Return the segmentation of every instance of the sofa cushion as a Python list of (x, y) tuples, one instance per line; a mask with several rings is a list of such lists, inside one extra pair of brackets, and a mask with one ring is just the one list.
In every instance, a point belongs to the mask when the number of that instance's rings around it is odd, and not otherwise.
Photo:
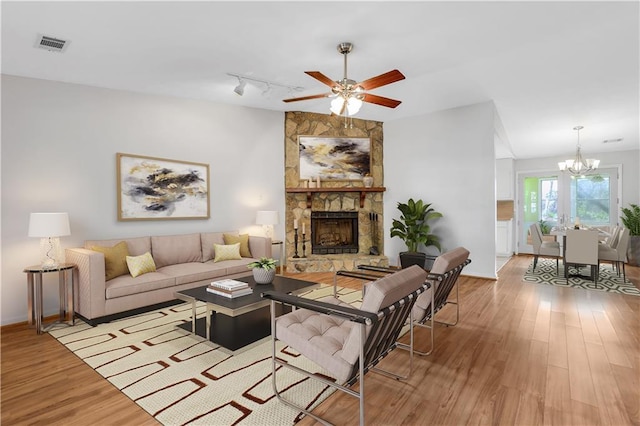
[(150, 237), (146, 237), (124, 238), (119, 239), (101, 240), (89, 240), (85, 241), (85, 248), (90, 249), (90, 246), (97, 246), (112, 247), (122, 241), (126, 242), (128, 249), (129, 255), (134, 256), (138, 256), (151, 251), (151, 242)]
[(239, 274), (245, 273), (247, 275), (251, 275), (252, 273), (250, 269), (248, 268), (248, 264), (253, 261), (258, 260), (251, 258), (243, 258), (240, 260), (231, 260), (223, 262), (223, 264), (226, 268), (227, 273), (228, 275)]
[(169, 265), (193, 262), (201, 262), (202, 258), (200, 234), (185, 234), (187, 235), (155, 236), (151, 237), (152, 254), (157, 268)]
[(116, 277), (129, 273), (128, 264), (127, 266), (126, 258), (129, 254), (127, 243), (122, 241), (111, 247), (95, 245), (90, 246), (88, 249), (102, 253), (104, 255), (105, 265), (105, 280), (108, 281)]
[(226, 234), (226, 232), (223, 236), (225, 244), (229, 245), (231, 244), (240, 243), (240, 253), (241, 257), (251, 258), (252, 256), (249, 245), (249, 235), (247, 234), (236, 235), (232, 234)]
[(132, 277), (136, 277), (143, 274), (156, 271), (156, 267), (153, 258), (149, 252), (146, 252), (145, 254), (138, 256), (126, 256), (126, 263), (128, 267), (130, 273)]
[[(203, 257), (202, 261), (206, 262), (214, 258), (214, 244), (224, 244), (224, 237), (222, 232), (212, 232), (210, 233), (201, 233), (201, 248)], [(231, 231), (227, 233), (232, 233)]]
[(212, 280), (227, 275), (227, 269), (225, 266), (225, 262), (217, 263), (207, 262), (209, 263), (188, 263), (165, 266), (157, 271), (169, 276), (175, 277), (177, 285), (206, 280)]
[(236, 244), (224, 245), (214, 244), (215, 256), (213, 260), (215, 262), (219, 262), (227, 260), (241, 260), (242, 258), (240, 255), (240, 243), (234, 243)]
[(175, 277), (171, 277), (158, 272), (151, 272), (134, 278), (129, 275), (123, 275), (112, 280), (106, 283), (106, 298), (111, 299), (145, 292), (174, 286), (176, 281)]

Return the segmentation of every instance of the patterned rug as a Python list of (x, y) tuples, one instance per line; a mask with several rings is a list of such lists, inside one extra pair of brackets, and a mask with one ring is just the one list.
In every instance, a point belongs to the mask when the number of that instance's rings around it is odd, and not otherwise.
[[(175, 326), (190, 321), (191, 309), (190, 304), (182, 304), (92, 327), (81, 321), (74, 326), (51, 330), (50, 334), (161, 423), (167, 425), (291, 425), (300, 419), (300, 413), (277, 400), (273, 393), (271, 381), (271, 341), (267, 341), (235, 356), (226, 354), (214, 345)], [(318, 382), (284, 369), (277, 374), (281, 389), (286, 389), (283, 394), (303, 406), (315, 407), (334, 391)], [(318, 366), (278, 342), (278, 356), (290, 363), (314, 372), (323, 373)], [(340, 299), (348, 303), (361, 302), (361, 291), (340, 288)], [(323, 286), (302, 296), (315, 299), (332, 293), (333, 286)], [(198, 315), (205, 312), (203, 305), (198, 307)]]
[[(533, 260), (525, 273), (523, 281), (564, 287), (579, 288), (588, 290), (617, 293), (640, 296), (640, 291), (629, 279), (625, 282), (622, 276), (618, 276), (612, 269), (610, 264), (600, 266), (598, 282), (596, 287), (593, 281), (577, 277), (570, 277), (568, 281), (564, 278), (564, 264), (560, 261), (559, 270), (556, 274), (556, 263), (555, 259), (539, 258), (535, 271), (536, 272), (532, 272), (533, 266)], [(580, 270), (580, 275), (589, 276), (590, 272), (590, 267), (585, 267)], [(571, 272), (576, 273), (575, 269), (571, 266)]]

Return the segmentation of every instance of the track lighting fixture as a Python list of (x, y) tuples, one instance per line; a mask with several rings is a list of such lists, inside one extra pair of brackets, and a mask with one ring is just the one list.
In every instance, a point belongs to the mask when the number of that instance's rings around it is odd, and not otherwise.
[(252, 84), (262, 89), (262, 96), (268, 96), (277, 89), (285, 89), (288, 93), (304, 91), (304, 87), (294, 86), (289, 86), (269, 81), (237, 74), (227, 73), (227, 75), (238, 78), (238, 85), (234, 88), (234, 92), (242, 97), (247, 82)]
[(240, 77), (238, 75), (238, 80), (239, 84), (235, 87), (234, 92), (240, 96), (242, 96), (244, 93), (244, 89), (246, 85), (246, 81)]

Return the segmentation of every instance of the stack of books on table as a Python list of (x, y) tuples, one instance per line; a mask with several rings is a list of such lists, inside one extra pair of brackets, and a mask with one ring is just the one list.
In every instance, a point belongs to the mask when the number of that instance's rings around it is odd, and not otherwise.
[(252, 294), (253, 290), (249, 286), (247, 283), (231, 279), (224, 279), (226, 280), (216, 281), (212, 282), (207, 288), (207, 291), (217, 295), (226, 297), (231, 298)]

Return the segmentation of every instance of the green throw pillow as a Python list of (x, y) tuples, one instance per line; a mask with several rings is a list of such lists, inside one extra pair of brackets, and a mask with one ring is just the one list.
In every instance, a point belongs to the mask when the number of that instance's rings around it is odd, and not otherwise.
[(215, 257), (214, 258), (214, 263), (226, 260), (241, 260), (242, 258), (240, 254), (240, 243), (236, 243), (229, 245), (224, 245), (214, 244)]
[(231, 244), (240, 243), (240, 253), (241, 257), (246, 257), (250, 258), (253, 257), (250, 250), (249, 245), (249, 235), (247, 234), (236, 235), (232, 234), (223, 234), (224, 241), (227, 245)]
[(105, 260), (105, 280), (108, 281), (116, 277), (127, 274), (129, 272), (125, 257), (129, 255), (127, 243), (122, 241), (112, 247), (92, 246), (90, 248), (91, 250), (103, 253)]
[(139, 256), (126, 256), (126, 262), (129, 270), (132, 277), (136, 277), (143, 274), (156, 271), (156, 266), (154, 260), (152, 256), (148, 251), (144, 254)]

